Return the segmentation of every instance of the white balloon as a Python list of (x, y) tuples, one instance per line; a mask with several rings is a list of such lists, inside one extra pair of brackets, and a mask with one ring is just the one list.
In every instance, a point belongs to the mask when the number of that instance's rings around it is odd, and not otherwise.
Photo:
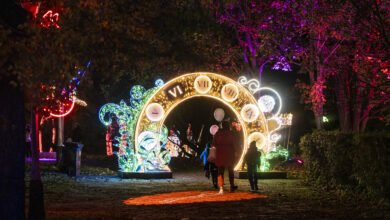
[(221, 108), (217, 108), (216, 110), (215, 108), (214, 115), (215, 120), (217, 120), (219, 122), (223, 120), (225, 115), (225, 113), (223, 109)]
[(211, 135), (215, 135), (219, 129), (218, 125), (212, 125), (210, 128), (210, 133)]

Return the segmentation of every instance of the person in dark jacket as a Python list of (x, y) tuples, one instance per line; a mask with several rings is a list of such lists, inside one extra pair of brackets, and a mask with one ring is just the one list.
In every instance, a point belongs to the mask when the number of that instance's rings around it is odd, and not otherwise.
[(227, 120), (222, 122), (222, 128), (215, 135), (213, 140), (212, 145), (216, 147), (216, 158), (215, 163), (218, 168), (218, 184), (220, 189), (219, 194), (224, 194), (224, 173), (226, 167), (229, 173), (230, 191), (231, 193), (237, 188), (234, 184), (234, 177), (233, 168), (235, 156), (235, 149), (237, 149), (236, 145), (237, 143), (236, 138), (230, 129), (230, 124)]
[(244, 162), (242, 166), (244, 167), (245, 163), (247, 165), (247, 169), (248, 179), (250, 184), (251, 190), (249, 190), (253, 192), (258, 190), (258, 184), (257, 169), (260, 165), (260, 162), (261, 152), (257, 149), (255, 141), (251, 142), (248, 150), (244, 157)]

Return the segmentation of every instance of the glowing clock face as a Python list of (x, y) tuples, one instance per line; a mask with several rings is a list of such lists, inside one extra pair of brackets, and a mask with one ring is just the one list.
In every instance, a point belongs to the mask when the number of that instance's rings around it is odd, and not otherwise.
[(199, 76), (195, 79), (194, 83), (194, 87), (197, 92), (201, 94), (205, 94), (210, 91), (210, 90), (212, 87), (212, 82), (210, 78), (206, 76)]
[(224, 85), (221, 91), (221, 95), (224, 100), (228, 102), (232, 102), (236, 100), (238, 98), (239, 92), (239, 91), (236, 85), (230, 83), (225, 85)]
[(148, 119), (153, 122), (157, 122), (161, 120), (163, 117), (165, 112), (163, 108), (160, 104), (156, 103), (152, 103), (148, 105), (145, 112)]
[(241, 110), (241, 115), (244, 121), (248, 122), (252, 122), (256, 120), (258, 118), (259, 114), (259, 110), (257, 106), (253, 104), (246, 104)]

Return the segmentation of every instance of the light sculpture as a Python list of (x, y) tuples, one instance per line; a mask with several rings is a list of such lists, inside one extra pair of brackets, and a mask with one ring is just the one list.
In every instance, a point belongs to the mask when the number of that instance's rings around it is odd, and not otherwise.
[[(120, 137), (117, 137), (119, 150), (118, 152), (119, 168), (121, 172), (148, 172), (169, 171), (170, 151), (167, 147), (168, 139), (168, 130), (164, 125), (165, 120), (172, 110), (182, 102), (195, 97), (204, 97), (213, 99), (218, 101), (231, 110), (241, 125), (244, 137), (242, 154), (239, 161), (235, 166), (235, 170), (241, 169), (242, 161), (251, 141), (256, 141), (258, 147), (265, 155), (273, 149), (275, 145), (274, 138), (270, 138), (280, 126), (277, 116), (279, 109), (270, 109), (272, 117), (265, 115), (261, 110), (255, 94), (263, 89), (258, 81), (254, 79), (248, 80), (244, 77), (240, 77), (237, 81), (219, 74), (204, 72), (195, 72), (177, 77), (165, 83), (161, 80), (157, 80), (154, 87), (147, 90), (141, 86), (133, 86), (130, 92), (130, 99), (128, 103), (122, 101), (118, 104), (108, 103), (99, 110), (99, 118), (106, 127), (112, 123), (109, 115), (113, 114), (117, 116), (120, 127)], [(215, 116), (218, 121), (224, 119), (220, 110)], [(215, 125), (210, 128), (210, 133), (215, 133), (219, 127)], [(281, 106), (280, 100), (276, 100), (277, 106)]]

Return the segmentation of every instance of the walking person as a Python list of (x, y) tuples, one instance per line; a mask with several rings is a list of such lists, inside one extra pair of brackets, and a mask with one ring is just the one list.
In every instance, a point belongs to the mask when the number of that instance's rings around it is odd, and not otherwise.
[(253, 192), (258, 191), (258, 184), (257, 169), (260, 165), (260, 162), (261, 152), (257, 149), (255, 140), (251, 142), (248, 150), (244, 157), (244, 162), (242, 166), (243, 169), (245, 164), (247, 165), (247, 170), (248, 178), (250, 185), (250, 191)]
[(224, 120), (222, 123), (222, 129), (218, 130), (218, 131), (215, 135), (213, 140), (212, 145), (216, 147), (216, 161), (215, 163), (218, 168), (218, 178), (219, 194), (224, 194), (224, 172), (226, 168), (229, 174), (230, 192), (234, 192), (234, 190), (238, 188), (234, 184), (234, 174), (233, 170), (235, 150), (237, 141), (236, 142), (235, 137), (230, 129), (229, 122)]

